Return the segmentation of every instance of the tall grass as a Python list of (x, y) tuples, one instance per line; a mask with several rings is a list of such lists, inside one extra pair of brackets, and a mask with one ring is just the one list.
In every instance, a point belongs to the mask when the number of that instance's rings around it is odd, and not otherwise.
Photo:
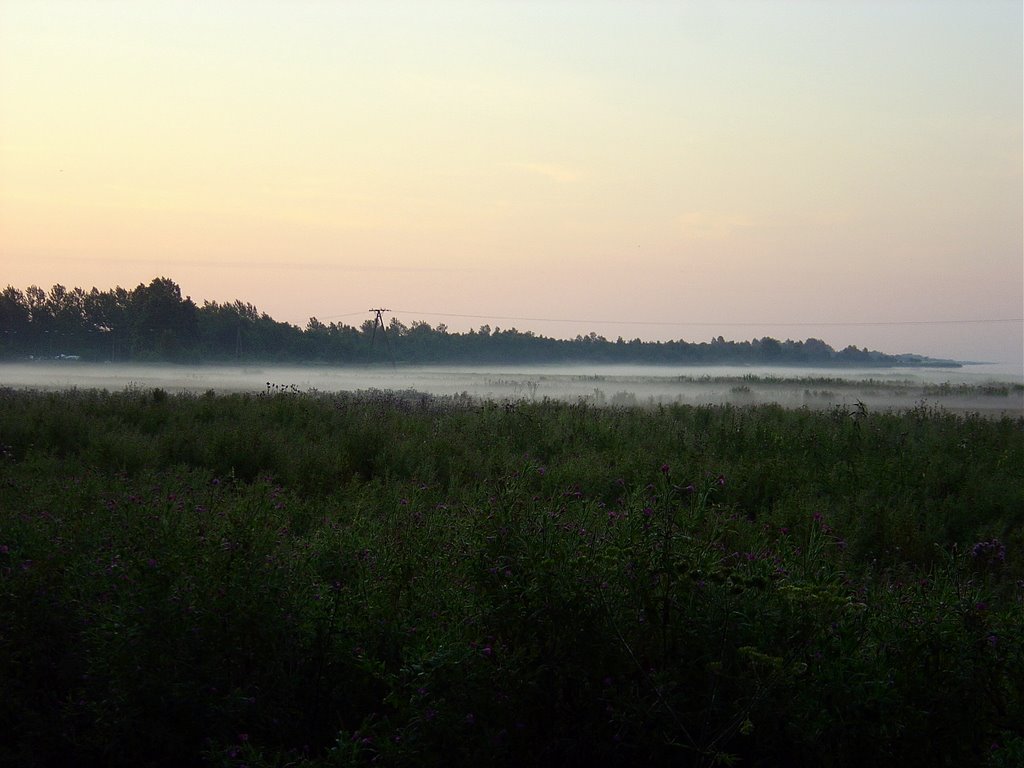
[(925, 407), (901, 414), (789, 411), (775, 407), (668, 407), (640, 410), (545, 402), (505, 404), (380, 391), (328, 396), (276, 390), (260, 395), (174, 396), (158, 391), (40, 393), (0, 391), (0, 726), (0, 763), (14, 765), (398, 765), (1016, 765), (1024, 755), (1024, 525), (1024, 422), (955, 416)]

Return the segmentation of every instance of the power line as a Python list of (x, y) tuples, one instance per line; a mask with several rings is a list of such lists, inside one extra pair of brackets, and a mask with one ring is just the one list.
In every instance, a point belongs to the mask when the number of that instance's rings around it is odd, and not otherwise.
[[(991, 324), (1024, 323), (1024, 318), (986, 318), (868, 321), (819, 321), (783, 322), (767, 321), (749, 322), (669, 321), (623, 320), (513, 316), (451, 313), (397, 309), (393, 312), (406, 315), (486, 320), (566, 323), (607, 325), (694, 327), (872, 327)], [(364, 315), (365, 311), (358, 311), (319, 317), (324, 320)]]
[(317, 319), (326, 320), (367, 314), (363, 311), (358, 311), (356, 312), (351, 312), (340, 314), (330, 315), (319, 317)]
[(393, 311), (408, 315), (508, 321), (578, 323), (595, 324), (687, 327), (817, 327), (909, 326), (920, 325), (989, 324), (1002, 323), (1024, 323), (1024, 318), (947, 319), (935, 320), (879, 321), (866, 321), (838, 322), (834, 321), (814, 322), (728, 322), (608, 320), (572, 318), (552, 318), (508, 316), (446, 313), (397, 309)]

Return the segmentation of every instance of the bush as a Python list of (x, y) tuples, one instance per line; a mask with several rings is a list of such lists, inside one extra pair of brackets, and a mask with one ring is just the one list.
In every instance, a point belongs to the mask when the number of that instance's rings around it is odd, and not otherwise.
[(635, 409), (523, 401), (515, 407), (378, 392), (336, 395), (186, 396), (70, 392), (52, 395), (5, 391), (0, 416), (0, 612), (0, 728), (0, 764), (35, 765), (709, 765), (1012, 764), (1024, 741), (1021, 511), (1024, 507), (1024, 422), (917, 412), (851, 417), (769, 406)]

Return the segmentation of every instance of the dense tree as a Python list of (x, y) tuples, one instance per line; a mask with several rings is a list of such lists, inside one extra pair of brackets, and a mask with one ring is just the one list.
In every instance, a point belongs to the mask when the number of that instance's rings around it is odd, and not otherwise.
[(133, 356), (142, 359), (182, 359), (194, 353), (199, 337), (197, 308), (190, 298), (182, 299), (179, 286), (170, 279), (161, 277), (153, 279), (148, 286), (141, 284), (133, 291), (130, 298), (132, 324), (130, 330)]
[(31, 324), (31, 316), (26, 298), (23, 292), (9, 285), (0, 295), (0, 355), (8, 357), (27, 353)]
[(304, 328), (274, 320), (251, 304), (238, 300), (228, 303), (206, 302), (199, 308), (170, 278), (160, 277), (129, 291), (119, 287), (107, 291), (72, 289), (56, 284), (47, 292), (35, 285), (22, 291), (9, 286), (0, 293), (0, 357), (7, 359), (72, 355), (93, 360), (257, 360), (345, 364), (386, 363), (564, 363), (733, 364), (762, 363), (800, 365), (924, 365), (939, 362), (913, 355), (892, 356), (850, 346), (839, 352), (820, 339), (780, 341), (770, 337), (734, 342), (718, 336), (700, 344), (685, 341), (647, 342), (619, 337), (613, 342), (593, 331), (565, 341), (525, 331), (483, 325), (465, 333), (451, 333), (443, 323), (435, 328), (420, 320), (407, 325), (393, 315), (384, 327), (369, 317), (357, 327), (339, 323), (327, 324), (312, 316)]
[(94, 287), (85, 297), (85, 318), (95, 335), (92, 352), (100, 350), (100, 357), (114, 361), (124, 357), (128, 339), (127, 331), (130, 326), (130, 295), (125, 289), (118, 287), (110, 291), (101, 292)]

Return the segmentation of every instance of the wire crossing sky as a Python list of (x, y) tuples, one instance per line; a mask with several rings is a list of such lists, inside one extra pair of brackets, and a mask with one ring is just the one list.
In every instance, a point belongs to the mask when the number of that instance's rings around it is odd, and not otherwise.
[[(456, 314), (410, 310), (394, 310), (394, 312), (414, 317), (450, 317), (539, 322), (583, 323), (598, 324), (637, 325), (706, 326), (710, 327), (727, 326), (756, 327), (777, 326), (800, 327), (862, 326), (940, 325), (1024, 323), (1024, 318), (970, 319), (884, 321), (860, 321), (847, 323), (815, 322), (784, 323), (776, 322), (759, 322), (741, 323), (698, 321), (667, 322), (646, 320), (607, 320), (568, 318), (540, 318), (476, 315)], [(349, 313), (340, 317), (363, 313)]]
[(783, 1), (467, 0), (352, 2), (261, 0), (172, 3), (155, 0), (4, 0), (0, 5), (0, 261), (3, 285), (130, 287), (166, 275), (197, 301), (248, 301), (273, 317), (298, 324), (355, 306), (434, 307), (420, 319), (450, 317), (455, 331), (507, 316), (521, 329), (562, 337), (599, 330), (603, 335), (700, 341), (721, 334), (816, 337), (831, 345), (1024, 364), (1024, 11), (1019, 0)]

